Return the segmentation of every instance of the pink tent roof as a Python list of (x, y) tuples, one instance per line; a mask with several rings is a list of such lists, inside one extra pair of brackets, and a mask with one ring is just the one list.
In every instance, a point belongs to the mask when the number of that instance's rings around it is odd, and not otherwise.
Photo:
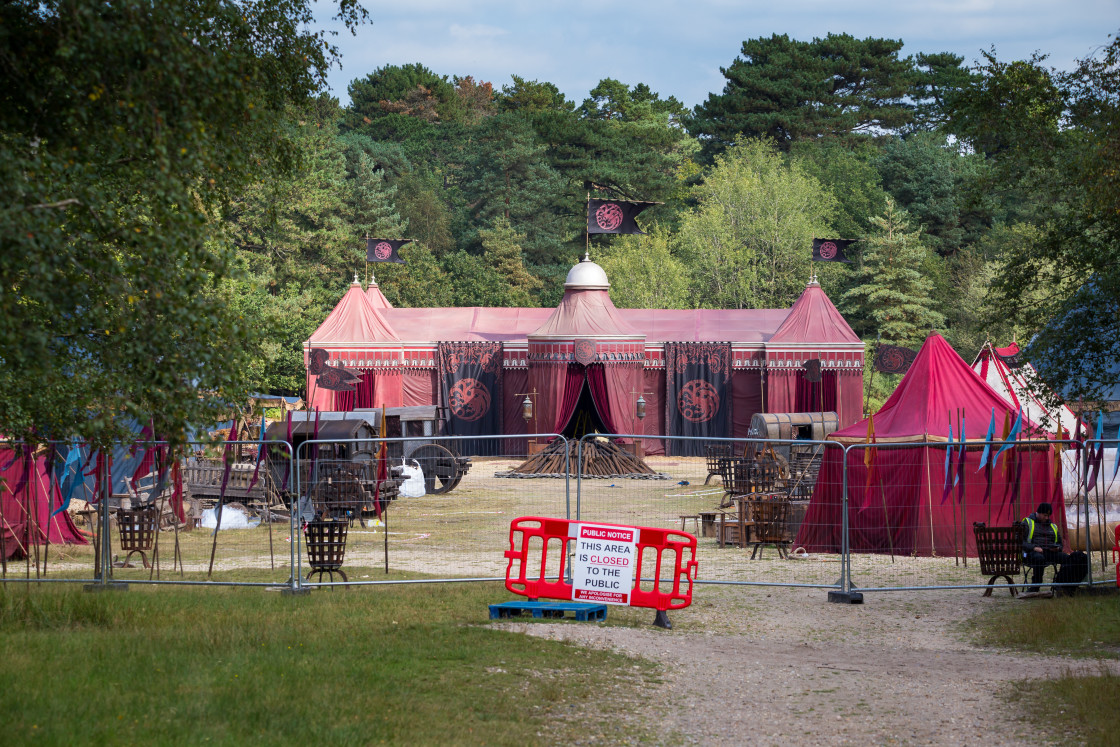
[(355, 279), (341, 300), (311, 336), (309, 342), (310, 347), (361, 344), (381, 342), (399, 342), (400, 338), (389, 323), (370, 302)]
[[(818, 284), (811, 283), (791, 309), (616, 309), (608, 294), (604, 274), (601, 286), (580, 282), (586, 279), (579, 276), (567, 285), (564, 298), (556, 308), (463, 307), (445, 308), (393, 308), (374, 282), (364, 292), (354, 283), (308, 341), (309, 346), (360, 347), (404, 342), (426, 345), (441, 341), (481, 341), (526, 342), (528, 338), (564, 339), (595, 337), (645, 339), (647, 343), (717, 341), (762, 345), (766, 343), (793, 344), (839, 343), (862, 345)], [(593, 264), (586, 261), (575, 267)]]
[[(499, 308), (466, 307), (462, 308), (392, 308), (381, 312), (403, 342), (422, 342), (442, 340), (498, 340), (510, 342), (524, 341), (550, 319), (554, 310), (543, 308)], [(788, 309), (731, 310), (721, 309), (673, 310), (657, 309), (616, 309), (615, 313), (629, 328), (639, 330), (649, 343), (676, 341), (724, 341), (760, 343), (767, 341), (788, 314)], [(571, 336), (591, 336), (580, 333)]]
[(726, 341), (762, 343), (769, 339), (789, 313), (789, 309), (706, 309), (684, 310), (650, 309), (618, 309), (617, 311), (630, 326), (644, 332), (648, 342), (693, 341)]
[(380, 311), (393, 308), (391, 304), (380, 290), (376, 282), (371, 281), (367, 287), (366, 292), (366, 297), (374, 308)]
[(785, 319), (770, 339), (769, 343), (800, 343), (804, 342), (843, 343), (859, 343), (860, 340), (817, 282), (810, 282), (788, 313)]
[(543, 324), (528, 336), (535, 338), (553, 338), (570, 339), (574, 337), (625, 337), (632, 338), (644, 336), (625, 321), (610, 299), (608, 291), (604, 289), (567, 289), (560, 303)]
[(1077, 437), (1080, 429), (1078, 418), (1066, 404), (1055, 405), (1047, 399), (1053, 395), (1042, 381), (1030, 363), (1022, 363), (1020, 368), (1012, 370), (1002, 358), (1020, 353), (1020, 347), (1013, 341), (1009, 347), (999, 348), (986, 341), (972, 364), (972, 368), (995, 391), (1016, 407), (1022, 406), (1026, 417), (1052, 433), (1059, 423), (1067, 436)]
[[(960, 410), (964, 413), (967, 439), (985, 440), (994, 408), (998, 435), (1007, 412), (1015, 415), (1016, 409), (1000, 396), (964, 361), (941, 335), (931, 332), (902, 381), (873, 418), (876, 440), (884, 442), (905, 442), (919, 440), (946, 441), (951, 421), (957, 438), (956, 412)], [(866, 441), (868, 427), (867, 418), (836, 432), (831, 437), (842, 442)]]
[(449, 308), (395, 308), (386, 310), (384, 314), (403, 341), (419, 343), (433, 343), (437, 341), (505, 341), (510, 342), (525, 341), (528, 334), (541, 325), (551, 313), (552, 309), (534, 308), (453, 307)]

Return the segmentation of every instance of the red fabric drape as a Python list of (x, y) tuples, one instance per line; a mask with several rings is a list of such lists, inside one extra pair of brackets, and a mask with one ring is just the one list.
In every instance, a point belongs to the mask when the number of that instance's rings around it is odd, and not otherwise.
[[(640, 429), (640, 424), (635, 415), (635, 409), (643, 367), (639, 365), (614, 365), (594, 364), (587, 367), (587, 378), (592, 397), (599, 415), (608, 431), (612, 433), (637, 433)], [(623, 444), (630, 439), (620, 439)]]
[[(507, 369), (504, 373), (504, 383), (503, 429), (506, 435), (525, 433), (533, 426), (533, 419), (527, 423), (522, 416), (522, 404), (525, 394), (516, 395), (528, 392), (528, 371), (523, 369)], [(527, 440), (522, 438), (504, 440), (504, 454), (508, 456), (523, 456), (527, 454)]]
[(769, 413), (776, 413), (795, 412), (796, 378), (798, 372), (790, 369), (784, 369), (768, 368), (766, 372), (766, 392), (767, 398), (765, 411)]
[(560, 433), (567, 425), (575, 411), (586, 378), (584, 370), (575, 363), (567, 367), (563, 392), (553, 425), (553, 432)]
[(840, 428), (844, 428), (863, 419), (863, 408), (864, 398), (862, 369), (846, 370), (839, 372), (837, 386), (839, 390), (838, 420)]
[[(888, 448), (881, 446), (875, 450), (870, 492), (862, 449), (853, 449), (848, 456), (848, 487), (850, 538), (852, 551), (886, 553), (904, 554), (951, 556), (965, 548), (969, 556), (976, 557), (973, 522), (1005, 526), (1028, 515), (1042, 501), (1051, 502), (1061, 534), (1068, 540), (1064, 502), (1060, 482), (1053, 476), (1052, 451), (1019, 451), (1023, 466), (1017, 503), (1014, 488), (1014, 472), (1005, 475), (1002, 463), (994, 470), (991, 500), (985, 503), (986, 477), (983, 470), (977, 472), (981, 451), (966, 451), (964, 509), (957, 502), (955, 489), (943, 503), (945, 445), (939, 444)], [(842, 499), (842, 450), (827, 448), (809, 508), (794, 543), (811, 552), (839, 552), (841, 547)]]
[[(652, 434), (663, 434), (665, 430), (665, 402), (666, 380), (665, 370), (651, 369), (645, 369), (642, 375), (643, 387), (643, 395), (647, 401), (646, 417), (639, 427), (638, 432)], [(645, 454), (654, 455), (664, 455), (664, 439), (643, 439), (643, 449)]]
[(794, 412), (830, 412), (836, 410), (837, 402), (837, 374), (833, 372), (821, 372), (821, 381), (813, 383), (807, 380), (804, 372), (798, 372), (795, 377), (795, 382)]
[(402, 398), (404, 406), (428, 406), (437, 404), (437, 379), (435, 370), (424, 370), (410, 369), (405, 371), (402, 377)]
[[(533, 362), (530, 366), (528, 377), (529, 383), (529, 391), (536, 391), (535, 403), (536, 425), (540, 432), (557, 432), (557, 428), (566, 425), (574, 410), (584, 378), (582, 367), (577, 364)], [(571, 386), (575, 387), (574, 398), (569, 410), (564, 411), (565, 393)], [(569, 381), (573, 376), (577, 380)]]
[(361, 408), (397, 407), (402, 404), (400, 372), (363, 369), (359, 371), (360, 378), (352, 392), (335, 391), (332, 406), (335, 411), (348, 412)]
[[(49, 513), (61, 505), (62, 497), (58, 484), (51, 485), (48, 462), (45, 456), (33, 457), (30, 461), (20, 456), (14, 459), (18, 452), (8, 448), (0, 448), (0, 467), (8, 467), (0, 472), (0, 530), (3, 534), (4, 550), (8, 556), (23, 555), (21, 547), (26, 548), (30, 541), (39, 544), (44, 543), (48, 535), (52, 544), (88, 544), (65, 511), (51, 517)], [(28, 501), (31, 509), (30, 520), (27, 509)], [(83, 496), (80, 489), (76, 495)], [(19, 486), (18, 492), (12, 492)]]
[(749, 437), (750, 424), (754, 414), (763, 411), (763, 403), (761, 373), (757, 371), (734, 371), (731, 380), (733, 408), (732, 413), (732, 438), (745, 438)]

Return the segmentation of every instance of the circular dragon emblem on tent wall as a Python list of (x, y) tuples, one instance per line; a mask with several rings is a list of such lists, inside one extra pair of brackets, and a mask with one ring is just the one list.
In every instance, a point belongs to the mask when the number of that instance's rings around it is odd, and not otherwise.
[(449, 403), (451, 411), (456, 417), (466, 421), (476, 421), (480, 419), (489, 411), (491, 403), (491, 396), (486, 386), (481, 382), (472, 378), (462, 378), (449, 391)]
[(597, 350), (595, 341), (589, 339), (581, 338), (574, 341), (574, 359), (580, 364), (586, 366), (595, 360)]
[(678, 410), (684, 418), (692, 422), (706, 422), (712, 419), (719, 410), (720, 400), (717, 390), (709, 383), (699, 379), (693, 379), (688, 382), (680, 389), (677, 400)]
[(837, 245), (831, 241), (825, 241), (820, 245), (819, 254), (822, 259), (829, 260), (836, 257), (838, 250)]
[(384, 240), (375, 245), (373, 252), (376, 259), (383, 261), (389, 259), (392, 255), (392, 245)]
[(602, 230), (609, 231), (615, 230), (622, 224), (624, 216), (621, 207), (614, 203), (607, 203), (602, 205), (596, 210), (595, 217), (597, 224)]

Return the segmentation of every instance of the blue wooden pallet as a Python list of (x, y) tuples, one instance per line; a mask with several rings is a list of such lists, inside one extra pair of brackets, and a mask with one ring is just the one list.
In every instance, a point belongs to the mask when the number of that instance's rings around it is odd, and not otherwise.
[(510, 601), (502, 603), (489, 605), (489, 611), (490, 619), (496, 619), (520, 616), (524, 613), (531, 613), (533, 618), (565, 618), (568, 613), (573, 613), (575, 621), (602, 621), (606, 619), (607, 611), (607, 606), (602, 604), (554, 601), (550, 602), (532, 601)]

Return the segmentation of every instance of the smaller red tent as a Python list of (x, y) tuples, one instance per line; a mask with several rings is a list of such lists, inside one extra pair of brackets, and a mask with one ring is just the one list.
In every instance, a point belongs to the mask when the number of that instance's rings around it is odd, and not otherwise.
[(50, 544), (88, 544), (64, 510), (54, 516), (49, 515), (61, 506), (62, 496), (58, 486), (50, 482), (50, 469), (45, 455), (30, 455), (19, 449), (0, 447), (0, 548), (6, 557), (24, 556), (32, 544), (43, 544), (49, 536)]
[[(1040, 501), (1050, 502), (1063, 535), (1067, 535), (1060, 477), (1055, 474), (1053, 448), (1022, 447), (1006, 450), (993, 470), (989, 497), (985, 470), (981, 468), (985, 440), (994, 411), (996, 440), (1001, 438), (1005, 421), (1016, 418), (1016, 409), (988, 386), (940, 335), (931, 332), (903, 380), (873, 418), (876, 444), (868, 467), (863, 449), (849, 450), (847, 486), (851, 550), (855, 551), (921, 555), (975, 554), (973, 521), (1006, 526), (1032, 512)], [(812, 552), (840, 552), (843, 482), (842, 449), (827, 448), (808, 511), (794, 543)], [(955, 487), (945, 496), (945, 464), (950, 425), (958, 439), (962, 417), (965, 424), (966, 447), (961, 501)], [(831, 439), (844, 444), (860, 444), (868, 442), (868, 419), (833, 433)], [(958, 449), (954, 449), (950, 469), (956, 475)], [(1024, 432), (1032, 425), (1024, 419)]]

